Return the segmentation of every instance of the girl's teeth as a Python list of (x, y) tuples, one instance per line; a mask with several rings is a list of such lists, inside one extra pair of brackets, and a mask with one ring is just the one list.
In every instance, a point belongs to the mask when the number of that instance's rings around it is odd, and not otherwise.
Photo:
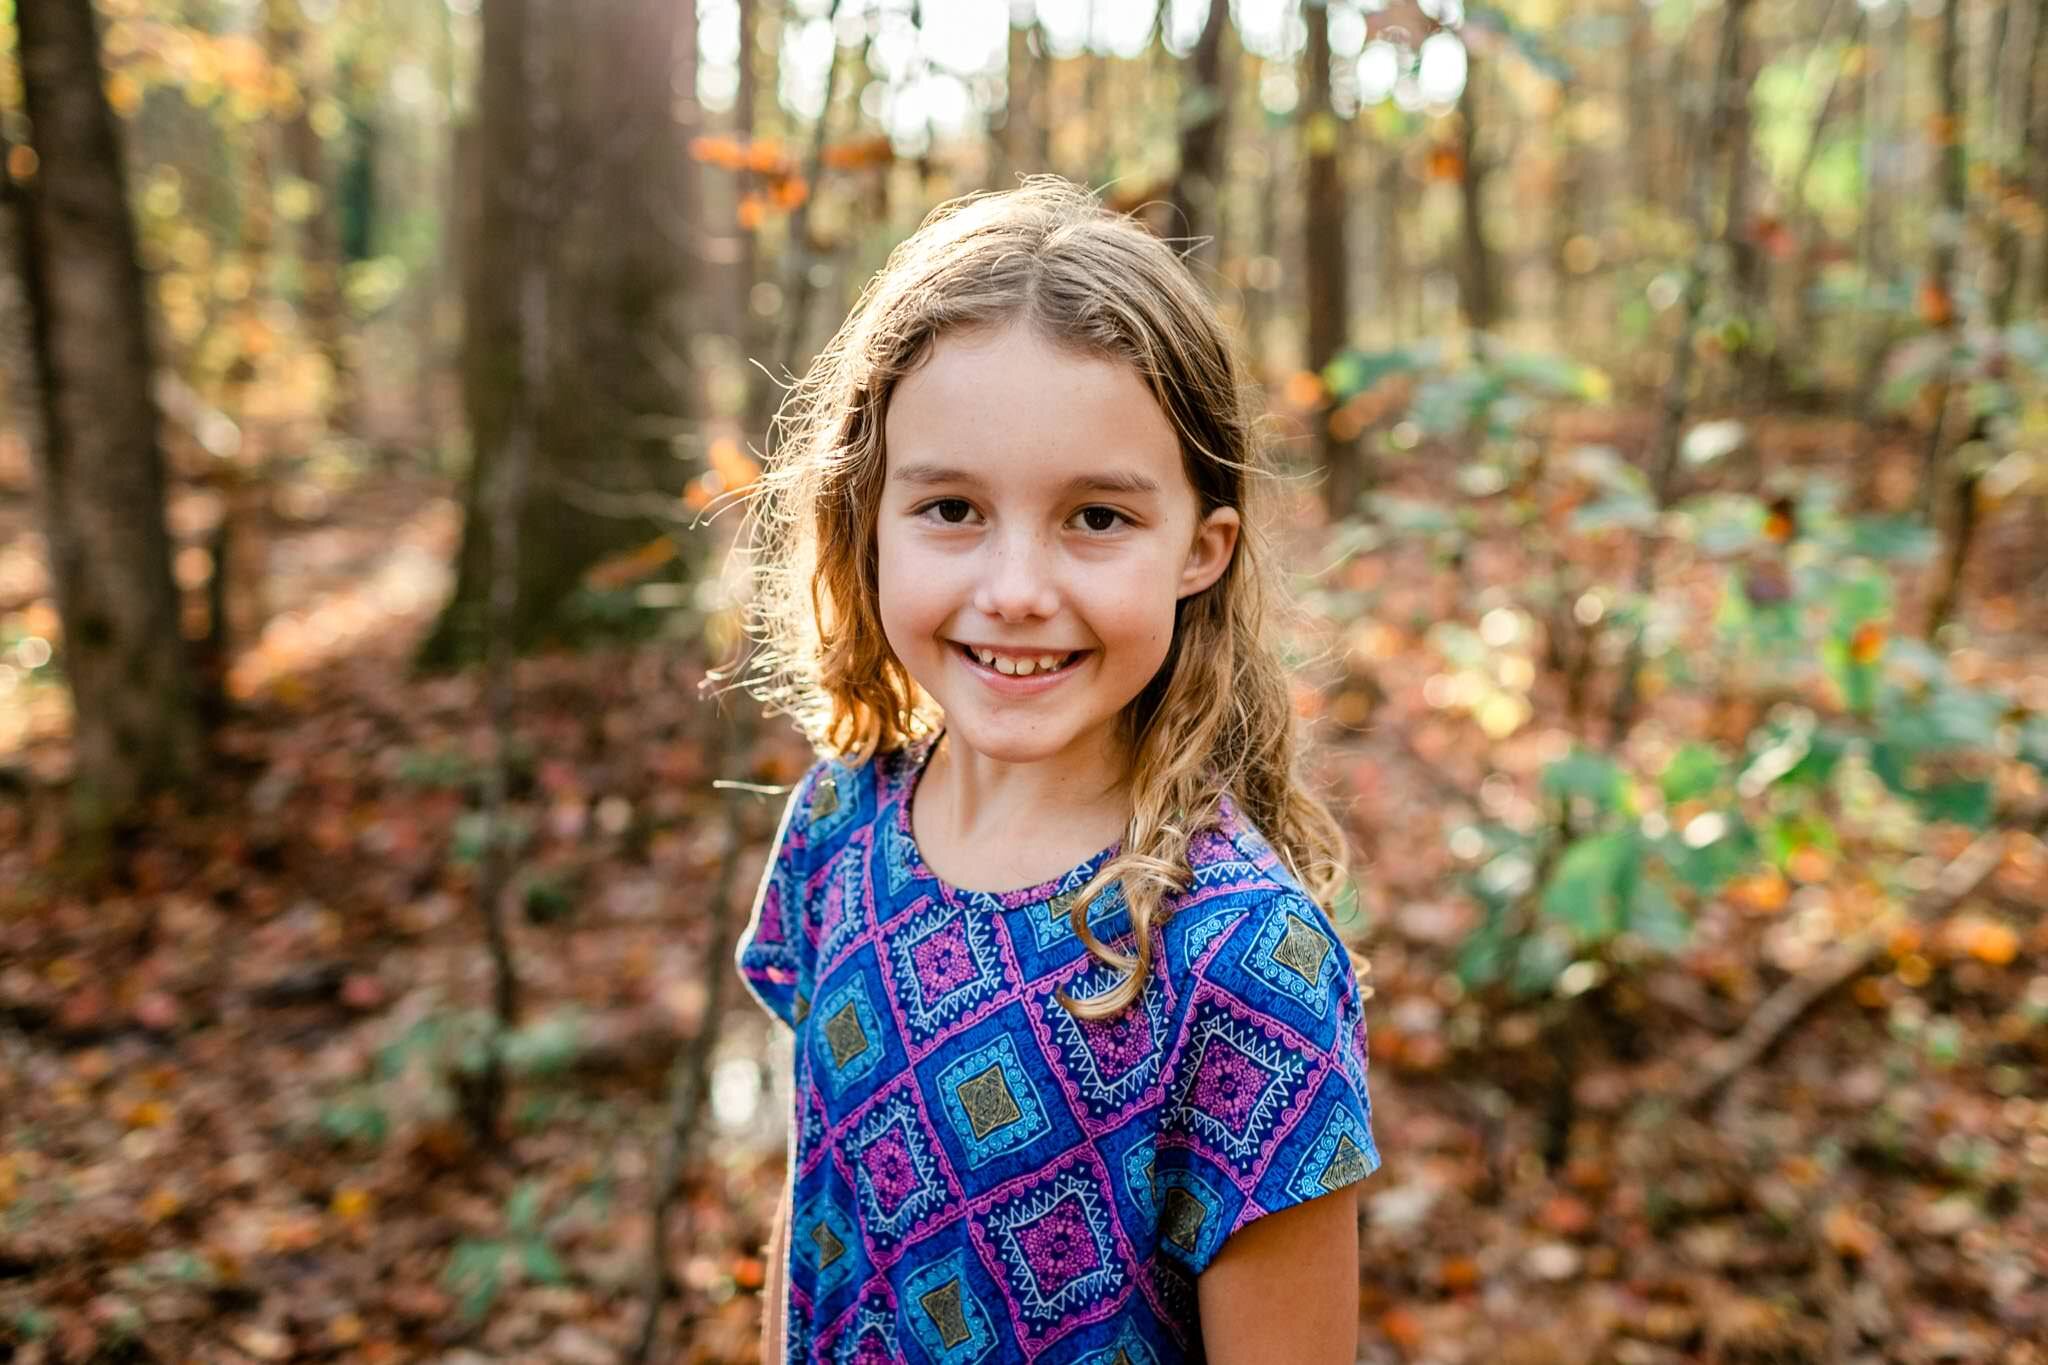
[(1039, 671), (1055, 671), (1064, 665), (1070, 655), (1044, 655), (1033, 658), (1012, 658), (974, 647), (970, 652), (984, 665), (1008, 676), (1027, 676)]

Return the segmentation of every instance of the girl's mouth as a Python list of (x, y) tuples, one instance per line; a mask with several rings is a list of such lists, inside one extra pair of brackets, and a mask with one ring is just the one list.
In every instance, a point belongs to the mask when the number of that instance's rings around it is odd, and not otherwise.
[(1076, 670), (1093, 651), (1085, 650), (1027, 655), (1002, 654), (956, 643), (955, 649), (969, 669), (984, 683), (1007, 695), (1031, 695), (1055, 685)]
[(1005, 676), (1026, 677), (1063, 671), (1081, 658), (1088, 651), (1072, 651), (1034, 655), (1018, 655), (1002, 654), (962, 644), (956, 647), (973, 663)]

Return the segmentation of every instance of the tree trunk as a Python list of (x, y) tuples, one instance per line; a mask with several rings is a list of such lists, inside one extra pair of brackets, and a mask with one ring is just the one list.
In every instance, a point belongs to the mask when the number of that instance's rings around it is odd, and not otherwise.
[(62, 659), (77, 711), (72, 823), (89, 857), (112, 827), (133, 816), (143, 794), (191, 780), (202, 761), (202, 732), (171, 571), (144, 285), (125, 194), (119, 132), (104, 96), (91, 0), (20, 0), (16, 7), (21, 75), (39, 169), (18, 191), (20, 244), (43, 429), (37, 459), (53, 583), (64, 631)]
[[(508, 647), (520, 649), (578, 633), (571, 602), (586, 569), (610, 555), (667, 531), (663, 513), (692, 471), (674, 456), (671, 439), (689, 405), (673, 316), (683, 280), (681, 144), (673, 125), (671, 72), (679, 7), (613, 0), (571, 4), (502, 0), (484, 9), (486, 34), (493, 22), (521, 27), (528, 61), (549, 71), (550, 97), (529, 110), (518, 105), (520, 72), (494, 73), (486, 59), (480, 98), (479, 215), (466, 286), (465, 396), (475, 452), (467, 490), (465, 530), (454, 595), (421, 652), (422, 665), (439, 668), (479, 657), (492, 573), (492, 518), (485, 514), (492, 462), (505, 445), (512, 412), (526, 408), (536, 413), (532, 468), (517, 505), (518, 590)], [(521, 252), (542, 252), (538, 275), (547, 291), (546, 384), (538, 394), (523, 392), (536, 368), (518, 364), (519, 302), (505, 283), (536, 274)], [(545, 133), (556, 148), (548, 181), (531, 185), (523, 139)], [(520, 187), (540, 201), (518, 210), (532, 216), (530, 234), (505, 233)], [(544, 115), (560, 125), (534, 133), (527, 124)]]
[(1186, 67), (1189, 77), (1179, 104), (1179, 168), (1173, 191), (1173, 221), (1171, 231), (1193, 238), (1192, 258), (1212, 268), (1219, 262), (1218, 244), (1223, 154), (1229, 97), (1224, 45), (1229, 9), (1227, 0), (1210, 0), (1204, 26)]
[[(1922, 286), (1921, 309), (1923, 318), (1941, 334), (1952, 353), (1960, 338), (1957, 291), (1957, 263), (1966, 221), (1967, 191), (1962, 121), (1960, 0), (1944, 0), (1941, 19), (1942, 35), (1936, 57), (1936, 84), (1940, 110), (1933, 124), (1937, 155), (1940, 211), (1931, 228), (1931, 251), (1927, 277)], [(1919, 515), (1932, 521), (1941, 486), (1940, 467), (1946, 417), (1952, 386), (1952, 359), (1944, 361), (1935, 383), (1934, 413), (1924, 455), (1918, 497)]]
[(1461, 216), (1462, 268), (1456, 272), (1460, 291), (1460, 303), (1467, 327), (1482, 332), (1492, 329), (1498, 317), (1498, 274), (1484, 226), (1484, 190), (1485, 170), (1480, 160), (1477, 87), (1480, 71), (1479, 58), (1467, 47), (1467, 76), (1459, 97), (1461, 174), (1459, 181)]
[(335, 196), (321, 140), (313, 126), (311, 111), (317, 91), (305, 42), (306, 21), (297, 4), (284, 0), (266, 0), (264, 11), (266, 40), (273, 62), (296, 80), (300, 95), (297, 109), (284, 119), (279, 130), (284, 159), (292, 175), (313, 187), (312, 207), (299, 228), (300, 315), (330, 368), (325, 420), (331, 430), (354, 435), (361, 427), (355, 376), (341, 291), (340, 233), (334, 203)]
[[(1340, 126), (1331, 107), (1331, 57), (1326, 4), (1308, 0), (1307, 85), (1301, 124), (1306, 187), (1305, 257), (1307, 368), (1319, 376), (1346, 343), (1349, 318), (1346, 237), (1346, 208), (1339, 161)], [(1337, 440), (1329, 427), (1334, 405), (1325, 397), (1316, 416), (1319, 455), (1327, 476), (1324, 486), (1327, 506), (1333, 518), (1352, 512), (1359, 488), (1353, 443)]]
[[(2048, 159), (2048, 130), (2039, 127), (2042, 102), (2038, 98), (2037, 86), (2044, 48), (2048, 46), (2048, 0), (2037, 0), (2031, 11), (2022, 18), (2026, 26), (2025, 41), (2014, 57), (2007, 126), (2013, 144), (2001, 173), (2001, 193), (2025, 194), (2029, 171), (2048, 182), (2048, 174), (2038, 163)], [(2000, 328), (2010, 322), (2020, 291), (2025, 241), (2012, 214), (2000, 212), (1992, 251), (1997, 264), (1997, 279), (1990, 293), (1993, 319)]]

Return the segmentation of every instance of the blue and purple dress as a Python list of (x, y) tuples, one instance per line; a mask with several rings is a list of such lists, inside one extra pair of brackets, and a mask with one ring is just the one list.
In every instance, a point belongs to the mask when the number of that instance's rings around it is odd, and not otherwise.
[[(1088, 957), (1069, 921), (1071, 899), (1115, 848), (1040, 886), (997, 894), (957, 890), (923, 865), (908, 810), (935, 736), (856, 767), (822, 760), (797, 785), (736, 960), (743, 979), (765, 1007), (794, 1030), (794, 1195), (787, 1264), (787, 1361), (1046, 1362), (1147, 1365), (1202, 1359), (1195, 1281), (1232, 1233), (1258, 1217), (1344, 1187), (1376, 1170), (1361, 997), (1346, 950), (1325, 916), (1226, 797), (1219, 821), (1191, 846), (1192, 883), (1153, 927), (1152, 974), (1138, 999), (1116, 1019), (1080, 1022), (1054, 996), (1082, 999), (1113, 987), (1118, 973)], [(1098, 899), (1089, 923), (1103, 943), (1130, 950), (1129, 912), (1115, 892)]]

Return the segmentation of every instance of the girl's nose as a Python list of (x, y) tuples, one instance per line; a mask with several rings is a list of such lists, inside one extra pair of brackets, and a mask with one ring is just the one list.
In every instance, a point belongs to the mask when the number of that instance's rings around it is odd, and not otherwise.
[(1049, 567), (1045, 560), (1049, 549), (1033, 538), (1010, 537), (999, 540), (993, 547), (975, 595), (975, 609), (985, 615), (1005, 620), (1021, 620), (1056, 615), (1058, 602)]

